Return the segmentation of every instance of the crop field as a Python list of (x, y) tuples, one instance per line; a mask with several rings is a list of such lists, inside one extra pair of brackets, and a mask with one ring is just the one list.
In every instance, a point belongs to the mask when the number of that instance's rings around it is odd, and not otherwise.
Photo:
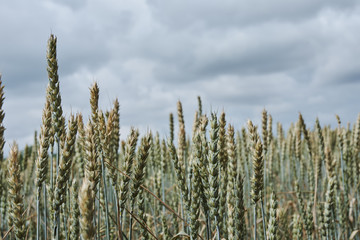
[(0, 239), (107, 239), (131, 240), (138, 239), (309, 239), (359, 239), (360, 197), (360, 117), (352, 124), (343, 125), (340, 118), (336, 114), (338, 125), (334, 127), (321, 125), (321, 119), (316, 119), (314, 127), (308, 125), (299, 112), (298, 120), (285, 130), (280, 122), (273, 123), (271, 114), (263, 109), (261, 127), (248, 120), (246, 127), (238, 129), (233, 125), (227, 123), (225, 112), (203, 112), (200, 96), (194, 103), (198, 108), (194, 115), (191, 132), (186, 132), (181, 101), (174, 103), (175, 113), (169, 113), (169, 124), (168, 137), (161, 136), (155, 129), (140, 133), (135, 125), (127, 136), (120, 136), (120, 118), (119, 101), (115, 99), (110, 110), (99, 109), (98, 102), (101, 94), (97, 82), (90, 86), (89, 99), (90, 117), (71, 113), (66, 120), (62, 109), (55, 36), (51, 35), (48, 41), (47, 56), (49, 82), (44, 103), (41, 129), (34, 134), (34, 142), (20, 150), (16, 142), (10, 143), (11, 149), (8, 154), (3, 153), (5, 127), (2, 121), (7, 114), (1, 109), (5, 99), (6, 87), (0, 82)]

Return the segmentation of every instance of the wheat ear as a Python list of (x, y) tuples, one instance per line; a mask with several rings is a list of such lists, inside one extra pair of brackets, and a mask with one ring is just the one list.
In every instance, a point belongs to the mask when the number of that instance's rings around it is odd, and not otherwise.
[(83, 240), (93, 240), (96, 234), (96, 230), (94, 226), (94, 222), (93, 221), (95, 213), (94, 204), (95, 196), (94, 198), (93, 184), (85, 177), (81, 188), (79, 197), (80, 215), (81, 215), (80, 220), (80, 228), (81, 236)]
[(148, 135), (143, 138), (142, 139), (140, 147), (138, 159), (138, 163), (135, 168), (134, 175), (133, 184), (130, 197), (131, 197), (131, 212), (129, 230), (129, 240), (133, 239), (132, 238), (132, 216), (136, 199), (140, 191), (140, 187), (143, 183), (144, 181), (145, 169), (148, 157), (150, 152), (149, 152), (151, 145), (152, 134), (150, 132)]
[(211, 125), (210, 137), (209, 152), (209, 163), (208, 167), (209, 177), (209, 190), (210, 196), (209, 200), (210, 214), (214, 219), (217, 232), (217, 239), (220, 240), (220, 229), (219, 222), (220, 224), (219, 217), (219, 190), (220, 186), (219, 179), (219, 171), (220, 163), (218, 159), (219, 150), (218, 149), (218, 144), (219, 138), (218, 134), (219, 130), (219, 126), (216, 114), (212, 112)]
[[(249, 119), (248, 123), (248, 127), (250, 135), (250, 137), (252, 141), (252, 155), (254, 175), (252, 176), (251, 183), (251, 198), (252, 202), (254, 205), (254, 236), (255, 240), (257, 239), (256, 222), (256, 214), (257, 216), (256, 207), (257, 203), (261, 198), (262, 200), (263, 188), (263, 170), (264, 166), (263, 155), (263, 150), (261, 141), (257, 133), (256, 127), (253, 124)], [(263, 217), (263, 221), (264, 223), (264, 219)]]
[(9, 226), (14, 226), (14, 231), (16, 239), (25, 239), (25, 219), (23, 216), (24, 211), (23, 198), (21, 191), (23, 184), (20, 177), (20, 166), (18, 156), (18, 146), (14, 142), (10, 150), (8, 171), (9, 175), (8, 182), (9, 192), (8, 190), (9, 196), (9, 208), (10, 206), (9, 213), (9, 218), (8, 222)]
[[(37, 239), (41, 238), (40, 237), (40, 200), (41, 190), (43, 186), (48, 170), (48, 155), (49, 143), (51, 124), (51, 108), (49, 98), (46, 98), (46, 103), (43, 112), (42, 119), (42, 123), (40, 137), (40, 146), (37, 160), (36, 165), (36, 174), (37, 196)], [(48, 206), (43, 206), (45, 210)], [(46, 214), (45, 217), (46, 219)], [(46, 232), (46, 227), (45, 230)]]
[(268, 228), (268, 232), (267, 237), (268, 235), (268, 240), (273, 240), (277, 239), (276, 235), (277, 227), (277, 205), (278, 205), (275, 193), (273, 191), (270, 198), (270, 204), (269, 217)]

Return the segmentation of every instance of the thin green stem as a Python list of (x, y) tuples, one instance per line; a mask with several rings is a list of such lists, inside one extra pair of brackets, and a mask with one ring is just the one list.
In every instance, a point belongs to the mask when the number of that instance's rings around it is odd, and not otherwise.
[[(185, 219), (185, 216), (183, 202), (183, 195), (181, 189), (180, 190), (180, 203), (182, 218)], [(182, 231), (186, 232), (185, 231), (185, 223), (186, 222), (182, 221)]]
[(220, 230), (218, 220), (216, 216), (215, 217), (216, 226), (217, 236), (217, 240), (220, 240)]
[(102, 173), (104, 186), (104, 190), (105, 206), (105, 212), (106, 230), (106, 239), (109, 240), (110, 240), (110, 230), (109, 221), (108, 206), (107, 191), (106, 178), (105, 174), (105, 170), (103, 158), (101, 158)]
[[(67, 223), (67, 219), (66, 214), (63, 214), (64, 228), (65, 235), (65, 239), (68, 240), (68, 236)], [(63, 205), (63, 212), (64, 212), (66, 211), (65, 207), (66, 209), (66, 205)]]
[[(97, 211), (98, 209), (97, 228), (97, 239), (100, 239), (100, 230), (101, 226), (100, 222), (101, 216), (100, 217), (101, 213), (101, 209), (100, 198), (101, 198), (100, 193), (101, 188), (102, 187), (98, 186), (98, 192), (97, 190), (98, 197), (97, 202), (96, 200), (98, 206)], [(100, 184), (101, 183), (97, 184), (100, 185)], [(96, 226), (96, 223), (95, 224)]]
[(207, 240), (210, 240), (211, 239), (210, 224), (210, 222), (209, 224), (210, 220), (207, 212), (206, 215), (206, 232)]
[(255, 202), (254, 209), (254, 240), (257, 240), (257, 215), (256, 208), (256, 204)]
[(44, 181), (43, 183), (43, 187), (44, 203), (44, 239), (47, 239), (47, 194), (46, 185)]
[[(60, 215), (59, 211), (57, 211), (53, 214), (55, 214), (54, 220), (56, 221), (55, 226), (54, 232), (56, 240), (59, 240), (60, 238), (59, 232), (60, 230), (60, 219), (59, 215)], [(57, 146), (57, 150), (56, 167), (56, 177), (58, 177), (59, 168), (60, 156), (60, 140), (58, 136), (55, 136)]]
[(264, 205), (263, 198), (261, 198), (261, 207), (262, 217), (263, 227), (264, 239), (267, 239), (266, 230), (266, 226), (265, 222), (266, 222), (264, 209)]
[(133, 220), (132, 216), (133, 214), (133, 210), (134, 206), (132, 206), (131, 209), (130, 217), (129, 226), (129, 238), (127, 239), (132, 240), (132, 224)]
[(211, 232), (212, 234), (211, 229), (212, 229), (211, 224), (210, 214), (208, 213), (207, 219), (209, 228), (208, 229), (209, 236), (210, 240), (212, 237)]
[(41, 217), (40, 210), (40, 201), (41, 189), (42, 188), (38, 187), (37, 196), (37, 201), (36, 205), (37, 211), (37, 222), (36, 239), (39, 240), (40, 238), (40, 221)]
[(115, 205), (116, 217), (116, 221), (117, 229), (120, 239), (121, 240), (123, 239), (121, 228), (121, 219), (119, 207), (118, 194), (115, 188), (114, 189)]
[(52, 192), (54, 187), (54, 183), (53, 178), (54, 180), (53, 173), (53, 159), (54, 161), (53, 157), (54, 153), (53, 152), (53, 147), (51, 147), (50, 160), (50, 184), (51, 190)]

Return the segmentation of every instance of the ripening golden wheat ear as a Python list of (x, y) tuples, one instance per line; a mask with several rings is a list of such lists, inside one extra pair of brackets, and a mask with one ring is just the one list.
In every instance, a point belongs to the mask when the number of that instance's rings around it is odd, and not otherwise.
[[(101, 151), (99, 153), (101, 156), (105, 161), (109, 161), (110, 155), (110, 140), (111, 132), (112, 130), (107, 128), (105, 121), (105, 117), (101, 109), (98, 112), (98, 126), (100, 142), (100, 147)], [(111, 118), (111, 117), (112, 116), (108, 117)]]
[[(110, 231), (109, 212), (107, 186), (106, 176), (107, 176), (104, 162), (109, 162), (111, 157), (112, 152), (111, 151), (111, 138), (112, 132), (111, 134), (112, 129), (111, 123), (110, 124), (110, 128), (106, 125), (105, 121), (105, 117), (102, 111), (100, 109), (98, 112), (98, 122), (99, 126), (98, 128), (99, 132), (100, 144), (99, 152), (101, 165), (101, 174), (103, 178), (102, 181), (103, 186), (101, 187), (104, 191), (100, 191), (105, 201), (105, 209), (106, 235), (106, 239), (109, 240), (110, 238)], [(112, 117), (110, 113), (108, 119), (112, 122)]]
[(66, 197), (67, 183), (70, 179), (70, 169), (72, 165), (72, 157), (75, 151), (75, 142), (77, 131), (77, 121), (74, 115), (71, 115), (68, 126), (68, 130), (66, 135), (66, 139), (65, 146), (62, 151), (62, 155), (59, 168), (59, 173), (56, 179), (55, 195), (54, 210), (58, 213), (61, 205), (64, 204)]
[(298, 214), (294, 214), (293, 216), (292, 227), (292, 239), (302, 239), (302, 223), (299, 215)]
[[(168, 145), (171, 157), (173, 161), (175, 172), (176, 173), (177, 185), (180, 190), (180, 201), (184, 201), (181, 205), (181, 206), (185, 205), (185, 209), (189, 209), (189, 200), (188, 196), (189, 196), (188, 192), (189, 190), (187, 186), (185, 176), (186, 176), (183, 168), (179, 159), (179, 156), (173, 142), (169, 142)], [(184, 218), (184, 209), (182, 209), (182, 214)]]
[[(172, 137), (170, 137), (170, 142), (169, 140), (168, 145), (174, 165), (175, 171), (176, 173), (177, 185), (180, 190), (180, 203), (182, 218), (186, 219), (190, 209), (190, 203), (189, 194), (190, 190), (186, 182), (188, 163), (187, 154), (185, 126), (182, 104), (179, 100), (177, 103), (177, 111), (179, 128), (178, 137), (178, 147), (176, 148), (172, 140)], [(173, 118), (170, 114), (170, 131), (173, 131)], [(185, 231), (185, 224), (183, 221), (182, 231)]]
[(120, 179), (119, 190), (119, 219), (120, 231), (122, 231), (123, 227), (123, 218), (126, 204), (129, 194), (128, 195), (129, 190), (129, 186), (130, 180), (132, 176), (133, 167), (136, 154), (135, 151), (136, 151), (136, 147), (139, 135), (139, 133), (137, 129), (131, 128), (129, 136), (127, 137), (127, 141), (124, 147), (124, 151), (123, 168), (124, 174), (121, 175), (119, 181)]
[(99, 182), (101, 172), (100, 169), (101, 169), (100, 164), (99, 158), (101, 149), (99, 127), (100, 127), (99, 122), (98, 113), (99, 109), (98, 107), (99, 95), (99, 91), (100, 91), (97, 83), (95, 81), (94, 83), (90, 89), (90, 96), (91, 116), (91, 121), (94, 140), (94, 144), (96, 153), (95, 157), (97, 157), (95, 161), (99, 170), (99, 175), (98, 173), (96, 182)]
[(81, 236), (83, 240), (93, 240), (95, 236), (96, 232), (94, 225), (93, 218), (94, 220), (95, 210), (94, 203), (95, 197), (93, 189), (93, 183), (91, 182), (85, 177), (83, 181), (82, 187), (81, 187), (79, 196), (80, 216), (80, 230)]
[(91, 114), (91, 118), (94, 124), (96, 125), (98, 120), (98, 109), (99, 93), (100, 91), (97, 83), (95, 81), (94, 83), (90, 89), (90, 98)]
[(48, 165), (48, 155), (49, 143), (51, 124), (51, 108), (49, 99), (47, 97), (42, 117), (42, 123), (40, 135), (40, 140), (39, 144), (40, 146), (37, 160), (36, 183), (37, 187), (41, 189), (43, 183), (46, 177), (46, 175), (48, 171), (47, 167)]
[(177, 106), (178, 112), (177, 110), (179, 126), (178, 141), (177, 156), (178, 154), (179, 165), (184, 173), (186, 177), (187, 169), (186, 149), (186, 140), (185, 125), (183, 111), (182, 105), (180, 101), (178, 101)]
[(267, 237), (268, 235), (268, 240), (273, 240), (277, 239), (277, 217), (277, 210), (278, 204), (275, 193), (273, 192), (272, 192), (270, 200), (269, 220), (268, 225), (268, 232)]
[(336, 228), (334, 219), (337, 217), (335, 217), (336, 212), (335, 195), (335, 191), (336, 181), (334, 177), (330, 177), (328, 183), (328, 188), (326, 192), (325, 202), (324, 211), (324, 226), (326, 230), (326, 236), (330, 238), (331, 240), (335, 235), (335, 230)]
[(227, 145), (226, 149), (227, 149), (228, 160), (229, 162), (227, 171), (229, 176), (229, 180), (227, 186), (227, 194), (227, 198), (226, 202), (227, 202), (228, 215), (227, 228), (228, 238), (230, 239), (234, 239), (235, 235), (235, 205), (236, 197), (235, 192), (236, 190), (235, 185), (237, 174), (237, 166), (236, 149), (234, 128), (231, 124), (230, 126), (229, 124), (227, 137), (226, 141)]
[[(52, 201), (54, 214), (54, 219), (56, 222), (56, 228), (54, 228), (54, 235), (56, 238), (60, 238), (60, 234), (63, 234), (60, 228), (62, 218), (61, 217), (60, 209), (65, 202), (67, 193), (68, 185), (70, 178), (71, 169), (72, 165), (72, 158), (74, 154), (75, 150), (75, 143), (77, 131), (77, 120), (75, 116), (71, 115), (69, 120), (68, 129), (66, 134), (65, 127), (61, 136), (61, 151), (60, 160), (58, 166), (54, 192), (53, 191), (54, 197)], [(63, 214), (66, 219), (66, 212)], [(67, 232), (64, 233), (67, 234)]]
[(238, 172), (237, 175), (236, 179), (235, 192), (236, 197), (235, 208), (235, 229), (234, 233), (235, 237), (234, 239), (247, 239), (247, 230), (245, 220), (245, 214), (244, 193), (243, 191), (244, 187), (244, 179), (240, 172)]
[(172, 113), (170, 113), (169, 116), (169, 128), (170, 134), (169, 141), (172, 142), (174, 141), (174, 118)]
[(268, 137), (267, 125), (268, 119), (268, 114), (266, 110), (267, 109), (263, 109), (262, 114), (262, 133), (263, 147), (264, 155), (268, 154), (267, 153), (268, 147), (268, 141), (267, 143)]
[(199, 115), (197, 111), (196, 111), (194, 115), (194, 118), (192, 130), (192, 136), (195, 137), (199, 128)]
[(201, 141), (201, 157), (199, 163), (199, 169), (201, 180), (200, 184), (199, 185), (200, 189), (201, 205), (203, 209), (205, 217), (206, 227), (206, 236), (210, 237), (211, 235), (210, 216), (209, 197), (209, 183), (208, 178), (209, 174), (208, 169), (208, 153), (209, 147), (206, 135), (206, 130), (208, 123), (208, 119), (204, 114), (200, 119), (200, 131), (199, 133)]
[(318, 204), (318, 210), (319, 214), (317, 215), (319, 215), (318, 222), (319, 233), (318, 234), (319, 237), (326, 238), (326, 231), (324, 215), (324, 204)]
[(119, 120), (119, 104), (117, 100), (114, 102), (114, 106), (113, 108), (109, 114), (107, 121), (106, 128), (107, 129), (106, 134), (108, 139), (107, 139), (109, 147), (108, 152), (108, 158), (106, 162), (106, 164), (109, 170), (112, 181), (112, 185), (116, 194), (118, 191), (118, 171), (116, 171), (116, 168), (119, 164), (119, 152), (118, 154), (119, 146), (120, 131)]
[(251, 180), (252, 185), (251, 194), (253, 204), (255, 204), (259, 201), (262, 196), (263, 184), (263, 163), (264, 165), (263, 158), (262, 149), (263, 146), (259, 137), (256, 131), (257, 131), (256, 128), (251, 121), (248, 121), (248, 125), (249, 133), (250, 134), (252, 143), (251, 142), (252, 148), (252, 158), (253, 164), (254, 174)]
[(14, 236), (18, 239), (25, 239), (25, 235), (26, 231), (25, 226), (25, 219), (23, 216), (25, 210), (23, 200), (23, 196), (21, 192), (23, 184), (20, 178), (20, 172), (19, 155), (17, 143), (13, 143), (10, 150), (9, 159), (8, 171), (9, 175), (8, 181), (9, 193), (8, 191), (9, 197), (9, 207), (8, 224), (10, 227), (14, 226)]
[[(60, 86), (59, 85), (57, 54), (57, 39), (52, 33), (48, 39), (47, 54), (47, 69), (49, 82), (47, 90), (47, 95), (50, 100), (51, 105), (52, 119), (52, 125), (50, 141), (51, 149), (56, 140), (56, 146), (57, 152), (56, 159), (56, 163), (54, 166), (51, 158), (50, 179), (51, 177), (50, 184), (51, 186), (49, 195), (52, 196), (50, 200), (53, 206), (54, 194), (54, 180), (57, 176), (59, 171), (60, 160), (61, 150), (64, 146), (66, 137), (65, 134), (65, 119), (63, 116), (63, 112), (61, 104)], [(59, 239), (59, 234), (60, 223), (59, 219), (54, 219), (50, 216), (50, 222), (54, 228), (53, 232), (57, 239)], [(53, 170), (53, 165), (56, 170), (56, 174), (54, 177)], [(50, 213), (57, 212), (53, 209), (51, 209)], [(55, 225), (53, 221), (56, 221)], [(53, 149), (50, 151), (53, 152)]]
[[(224, 111), (220, 114), (219, 121), (219, 131), (218, 136), (219, 134), (218, 146), (219, 152), (218, 157), (220, 165), (219, 167), (220, 171), (219, 180), (220, 188), (223, 189), (227, 189), (228, 179), (228, 157), (226, 149), (226, 116)], [(223, 238), (228, 238), (227, 235), (226, 223), (227, 222), (223, 221), (224, 217), (227, 213), (226, 200), (226, 192), (224, 191), (219, 191), (219, 224)]]
[[(134, 173), (133, 184), (131, 190), (130, 198), (131, 202), (131, 214), (133, 214), (136, 199), (140, 192), (140, 188), (144, 181), (145, 169), (149, 152), (151, 145), (152, 134), (150, 133), (146, 136), (142, 138), (139, 152), (137, 165), (135, 166)], [(132, 217), (130, 217), (129, 234), (129, 240), (131, 240), (132, 236)]]
[(190, 215), (190, 224), (191, 238), (193, 239), (197, 239), (197, 235), (199, 231), (200, 226), (199, 217), (200, 213), (201, 193), (201, 179), (199, 167), (199, 164), (201, 160), (202, 156), (202, 151), (201, 138), (199, 134), (198, 132), (194, 139), (195, 143), (195, 151), (192, 163), (193, 175), (191, 188), (191, 192)]
[[(268, 137), (267, 125), (268, 123), (268, 114), (266, 110), (267, 109), (263, 109), (262, 114), (262, 125), (261, 123), (262, 131), (262, 140), (263, 158), (263, 170), (264, 174), (263, 179), (264, 182), (263, 185), (266, 186), (267, 176), (268, 166), (267, 168), (268, 162), (268, 144), (269, 146)], [(263, 191), (263, 195), (266, 196), (266, 189), (264, 186)]]
[(264, 167), (263, 152), (263, 146), (257, 132), (256, 128), (250, 120), (248, 122), (248, 128), (250, 136), (252, 149), (251, 150), (252, 154), (253, 170), (253, 175), (251, 179), (251, 199), (254, 206), (254, 236), (255, 240), (257, 239), (257, 221), (256, 223), (257, 215), (257, 205), (258, 201), (262, 199), (263, 189), (263, 171)]
[[(118, 155), (120, 140), (120, 105), (118, 99), (116, 98), (113, 105), (113, 110), (112, 108), (111, 112), (113, 116), (112, 127), (113, 129), (112, 134), (113, 132), (112, 139), (112, 145), (116, 161), (118, 161)], [(118, 165), (117, 163), (116, 167)]]
[(91, 122), (92, 122), (95, 139), (96, 150), (99, 155), (100, 149), (100, 142), (99, 123), (98, 112), (99, 110), (98, 106), (99, 96), (99, 91), (100, 91), (97, 83), (95, 81), (94, 83), (90, 89), (90, 96), (91, 116)]
[[(301, 129), (299, 125), (299, 122), (297, 122), (295, 126), (295, 158), (296, 162), (294, 164), (294, 168), (297, 174), (296, 175), (296, 180), (303, 182), (303, 171), (304, 173), (303, 160), (301, 154), (301, 142), (302, 144), (301, 137)], [(296, 169), (296, 165), (298, 165), (301, 167), (297, 168)], [(300, 171), (297, 171), (298, 170)]]
[[(47, 96), (42, 118), (42, 123), (40, 135), (39, 149), (36, 164), (36, 175), (37, 197), (37, 239), (41, 238), (40, 237), (40, 208), (40, 204), (41, 190), (44, 184), (48, 171), (48, 164), (49, 160), (48, 157), (48, 153), (50, 141), (51, 119), (51, 111), (50, 100)], [(44, 209), (47, 209), (47, 206), (44, 205)], [(44, 193), (47, 191), (44, 187)], [(46, 236), (46, 230), (45, 231), (45, 238)], [(46, 205), (46, 201), (43, 202)], [(45, 199), (45, 193), (44, 196)]]
[(216, 114), (212, 113), (210, 124), (211, 124), (210, 138), (209, 149), (209, 162), (208, 166), (209, 178), (209, 190), (210, 196), (209, 200), (210, 214), (214, 219), (215, 224), (217, 233), (217, 239), (220, 239), (221, 233), (220, 234), (219, 217), (219, 190), (220, 186), (219, 179), (219, 173), (220, 163), (218, 157), (219, 152), (218, 148), (219, 134), (218, 136), (219, 130), (219, 126)]
[(320, 124), (319, 120), (320, 119), (316, 118), (316, 125), (315, 125), (317, 137), (319, 142), (318, 147), (318, 155), (319, 155), (318, 159), (316, 163), (316, 183), (319, 187), (319, 181), (320, 181), (322, 176), (321, 171), (322, 166), (325, 161), (325, 147), (324, 138)]
[(128, 136), (125, 148), (124, 165), (125, 175), (121, 175), (120, 180), (120, 195), (119, 199), (120, 211), (121, 217), (125, 207), (125, 205), (128, 198), (128, 195), (130, 179), (129, 177), (132, 176), (133, 162), (134, 164), (136, 147), (139, 135), (139, 133), (137, 129), (131, 128), (131, 130), (129, 136)]
[(48, 41), (47, 58), (47, 63), (48, 65), (47, 69), (49, 81), (49, 95), (51, 99), (52, 115), (52, 119), (55, 132), (60, 139), (62, 132), (62, 122), (61, 118), (63, 113), (61, 103), (61, 99), (58, 75), (57, 51), (57, 39), (52, 33)]
[(306, 127), (306, 125), (301, 113), (299, 113), (299, 120), (302, 131), (304, 135), (305, 140), (307, 147), (308, 152), (310, 160), (311, 163), (312, 161), (312, 147), (309, 133)]
[(273, 123), (273, 119), (271, 114), (268, 114), (267, 132), (267, 143), (270, 144), (273, 139), (273, 131), (272, 129), (273, 125), (272, 127)]
[[(162, 139), (161, 146), (161, 175), (162, 195), (162, 199), (163, 203), (168, 201), (168, 197), (165, 195), (167, 195), (165, 191), (166, 190), (165, 185), (169, 180), (168, 180), (170, 177), (168, 171), (170, 163), (169, 160), (169, 152), (167, 148), (166, 141), (165, 139)], [(171, 238), (167, 221), (167, 215), (165, 206), (163, 204), (162, 210), (161, 223), (162, 229), (162, 233), (165, 239), (167, 239)]]
[(100, 176), (100, 167), (98, 163), (98, 154), (96, 144), (96, 139), (95, 132), (93, 124), (90, 120), (86, 128), (85, 149), (85, 178), (89, 181), (91, 186), (90, 186), (94, 193), (95, 196), (97, 192), (97, 186), (99, 182)]
[[(301, 113), (299, 113), (299, 123), (301, 127), (302, 132), (304, 135), (305, 142), (307, 147), (308, 154), (305, 158), (310, 171), (308, 171), (308, 182), (310, 190), (310, 191), (314, 192), (314, 193), (311, 197), (312, 202), (314, 202), (315, 196), (315, 189), (316, 185), (315, 180), (315, 173), (316, 163), (313, 158), (313, 154), (312, 143), (309, 132), (307, 128), (304, 120)], [(315, 213), (315, 209), (314, 207), (314, 211)]]
[(78, 174), (81, 180), (84, 177), (85, 173), (85, 137), (86, 137), (85, 133), (85, 129), (83, 119), (83, 117), (81, 113), (79, 113), (78, 116), (77, 120), (78, 130), (78, 135), (76, 143), (76, 155), (77, 153), (76, 162), (77, 168), (75, 169), (78, 169)]

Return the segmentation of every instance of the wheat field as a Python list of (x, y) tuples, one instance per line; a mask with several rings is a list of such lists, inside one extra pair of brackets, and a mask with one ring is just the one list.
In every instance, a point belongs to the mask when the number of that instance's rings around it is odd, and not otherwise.
[(115, 99), (110, 110), (103, 110), (98, 107), (100, 92), (97, 82), (90, 86), (89, 99), (90, 117), (72, 113), (66, 120), (62, 109), (55, 36), (51, 35), (48, 41), (47, 54), (47, 69), (49, 82), (44, 103), (41, 130), (34, 133), (34, 142), (21, 149), (13, 142), (8, 157), (4, 158), (3, 148), (5, 143), (3, 121), (6, 113), (2, 110), (6, 87), (0, 82), (0, 239), (122, 239), (217, 239), (359, 239), (360, 189), (360, 117), (352, 124), (342, 125), (340, 117), (336, 115), (338, 126), (322, 126), (318, 118), (314, 126), (308, 126), (300, 113), (297, 121), (285, 130), (280, 122), (274, 124), (270, 113), (263, 109), (261, 126), (256, 126), (250, 119), (245, 128), (238, 129), (227, 122), (225, 112), (203, 113), (200, 97), (193, 102), (199, 106), (195, 113), (191, 132), (186, 132), (182, 104), (178, 101), (175, 114), (169, 113), (169, 137), (163, 137), (157, 131), (139, 132), (136, 126), (132, 127), (129, 134), (120, 139), (120, 120), (119, 101)]

